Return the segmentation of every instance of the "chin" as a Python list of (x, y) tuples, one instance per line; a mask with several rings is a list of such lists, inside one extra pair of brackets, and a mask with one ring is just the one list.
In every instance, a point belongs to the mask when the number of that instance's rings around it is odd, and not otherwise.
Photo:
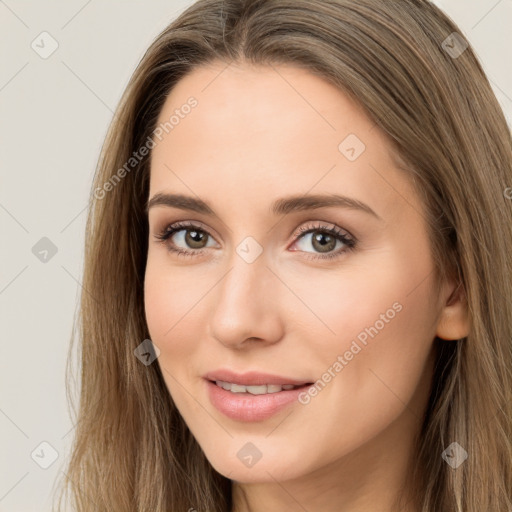
[(242, 483), (271, 483), (276, 481), (284, 481), (297, 478), (304, 474), (305, 470), (290, 462), (284, 457), (273, 457), (263, 460), (263, 457), (251, 466), (246, 466), (235, 454), (233, 458), (212, 459), (208, 459), (213, 468), (219, 473), (225, 477), (231, 480)]

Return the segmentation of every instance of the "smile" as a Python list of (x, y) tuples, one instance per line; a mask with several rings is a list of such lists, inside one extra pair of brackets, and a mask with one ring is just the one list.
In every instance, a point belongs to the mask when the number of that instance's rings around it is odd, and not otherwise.
[(222, 381), (205, 380), (206, 386), (206, 393), (212, 405), (226, 417), (239, 422), (253, 422), (264, 421), (299, 402), (299, 395), (312, 384), (302, 384), (298, 385), (288, 384), (272, 384), (244, 385)]
[(274, 384), (254, 385), (249, 385), (247, 386), (218, 380), (215, 381), (216, 385), (224, 389), (233, 393), (248, 393), (254, 395), (260, 395), (280, 392), (284, 390), (290, 390), (303, 386), (295, 386), (290, 384), (278, 385)]

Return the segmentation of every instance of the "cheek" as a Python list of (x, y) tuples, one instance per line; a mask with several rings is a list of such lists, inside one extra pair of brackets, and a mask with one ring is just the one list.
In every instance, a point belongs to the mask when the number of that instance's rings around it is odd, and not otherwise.
[(161, 351), (160, 360), (166, 361), (171, 351), (174, 358), (189, 355), (194, 348), (193, 339), (199, 340), (200, 336), (195, 334), (194, 330), (199, 328), (200, 324), (197, 320), (198, 307), (201, 299), (205, 292), (201, 276), (192, 276), (190, 272), (183, 269), (170, 269), (168, 264), (161, 260), (166, 258), (159, 254), (154, 257), (149, 256), (144, 283), (144, 299), (146, 320), (151, 338)]
[[(396, 399), (386, 386), (392, 389), (405, 400), (410, 398), (421, 377), (435, 336), (436, 302), (432, 295), (431, 278), (425, 279), (430, 270), (427, 259), (414, 261), (409, 257), (400, 258), (397, 252), (372, 255), (373, 264), (363, 266), (347, 265), (339, 273), (317, 273), (314, 281), (288, 276), (288, 281), (298, 296), (303, 297), (310, 311), (304, 314), (314, 319), (306, 325), (301, 318), (299, 328), (302, 332), (296, 336), (308, 341), (309, 347), (316, 347), (311, 358), (319, 377), (342, 358), (341, 364), (330, 370), (341, 376), (332, 387), (334, 393), (355, 395), (370, 404), (384, 392), (388, 394), (390, 402)], [(338, 397), (345, 402), (349, 396)]]
[[(337, 374), (330, 399), (345, 406), (337, 411), (339, 421), (344, 421), (345, 414), (354, 419), (359, 418), (358, 425), (368, 429), (369, 437), (371, 429), (379, 426), (369, 421), (368, 412), (373, 410), (374, 417), (385, 423), (400, 413), (404, 405), (411, 402), (418, 387), (422, 381), (435, 333), (434, 321), (436, 313), (435, 304), (431, 295), (431, 280), (426, 280), (419, 286), (415, 287), (424, 273), (411, 265), (397, 260), (392, 264), (366, 274), (366, 278), (356, 279), (345, 290), (346, 294), (336, 300), (336, 306), (325, 309), (325, 317), (330, 319), (332, 329), (336, 332), (336, 341), (323, 349), (325, 372), (341, 356), (342, 369)], [(335, 288), (331, 294), (337, 293)]]
[(170, 257), (165, 250), (155, 249), (149, 251), (144, 283), (144, 296), (146, 319), (152, 335), (157, 339), (163, 340), (175, 338), (177, 330), (183, 329), (183, 325), (187, 324), (187, 329), (195, 327), (192, 320), (200, 309), (200, 304), (203, 298), (215, 283), (211, 274), (205, 266), (171, 264)]
[(200, 410), (195, 410), (196, 406), (183, 389), (184, 384), (187, 389), (193, 376), (191, 366), (187, 362), (194, 360), (194, 354), (201, 339), (204, 335), (199, 332), (200, 321), (197, 317), (198, 307), (201, 294), (196, 281), (184, 278), (185, 273), (177, 269), (171, 270), (160, 254), (153, 258), (149, 256), (146, 271), (144, 286), (144, 294), (145, 312), (150, 338), (160, 351), (157, 361), (168, 390), (174, 402), (180, 411), (191, 409), (194, 413), (201, 414)]
[[(209, 315), (216, 305), (212, 302), (215, 286), (221, 276), (217, 275), (206, 265), (178, 264), (175, 260), (170, 264), (168, 253), (155, 250), (148, 255), (144, 285), (144, 299), (146, 320), (151, 340), (161, 350), (157, 360), (170, 393), (177, 405), (183, 407), (190, 398), (182, 386), (188, 387), (199, 380), (199, 370), (196, 363), (204, 358), (204, 342), (207, 337)], [(195, 406), (193, 401), (189, 406)]]
[(318, 348), (329, 347), (339, 351), (345, 344), (376, 323), (382, 328), (381, 314), (392, 320), (399, 316), (398, 311), (407, 299), (406, 295), (409, 290), (409, 283), (415, 277), (408, 274), (407, 268), (397, 262), (395, 254), (375, 251), (365, 262), (362, 258), (356, 265), (349, 260), (338, 269), (310, 272), (308, 277), (304, 270), (283, 275), (283, 281), (287, 282), (297, 295), (303, 300), (305, 307), (298, 303), (295, 308), (302, 318), (311, 318), (310, 333), (302, 332), (300, 337), (309, 338), (313, 331), (317, 333), (316, 344)]
[[(307, 298), (308, 305), (325, 323), (316, 322), (316, 328), (302, 333), (309, 346), (304, 345), (304, 360), (308, 360), (320, 383), (316, 386), (319, 391), (316, 395), (304, 398), (304, 409), (298, 436), (308, 436), (307, 432), (318, 431), (319, 435), (332, 440), (320, 455), (328, 460), (372, 439), (404, 413), (412, 421), (421, 416), (427, 394), (428, 374), (426, 367), (435, 331), (431, 326), (435, 313), (428, 279), (414, 289), (425, 273), (404, 260), (396, 259), (386, 264), (385, 258), (380, 258), (381, 265), (350, 271), (333, 280), (332, 276), (319, 277), (306, 295), (306, 286), (296, 294)], [(325, 418), (323, 427), (318, 426), (318, 417)], [(344, 431), (344, 436), (335, 436), (338, 431)]]

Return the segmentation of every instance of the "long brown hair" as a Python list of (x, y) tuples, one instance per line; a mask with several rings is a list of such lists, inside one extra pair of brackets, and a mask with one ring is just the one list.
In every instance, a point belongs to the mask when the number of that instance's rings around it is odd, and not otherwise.
[[(304, 68), (330, 82), (359, 103), (388, 138), (404, 171), (409, 174), (425, 204), (437, 277), (454, 276), (464, 292), (471, 320), (471, 331), (465, 339), (450, 341), (434, 340), (438, 351), (430, 399), (418, 441), (415, 470), (421, 477), (418, 500), (422, 512), (504, 512), (512, 509), (512, 201), (512, 141), (509, 127), (479, 61), (454, 22), (428, 0), (199, 0), (186, 10), (159, 35), (142, 58), (121, 99), (102, 148), (94, 180), (86, 232), (85, 260), (78, 330), (81, 382), (74, 442), (60, 500), (69, 495), (76, 511), (196, 511), (227, 512), (232, 508), (231, 482), (212, 468), (175, 407), (157, 364), (145, 366), (134, 356), (134, 349), (149, 336), (145, 320), (143, 286), (147, 251), (148, 225), (144, 207), (148, 197), (149, 157), (130, 159), (153, 135), (166, 95), (182, 77), (198, 66), (217, 60), (227, 63), (290, 64)], [(455, 470), (440, 455), (451, 442), (457, 442), (468, 452), (468, 459)]]

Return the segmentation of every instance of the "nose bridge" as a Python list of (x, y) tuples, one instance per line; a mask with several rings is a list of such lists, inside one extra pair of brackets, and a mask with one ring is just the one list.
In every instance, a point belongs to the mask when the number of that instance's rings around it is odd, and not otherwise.
[(272, 274), (267, 267), (270, 255), (262, 239), (264, 232), (260, 235), (258, 240), (249, 234), (248, 228), (249, 224), (248, 219), (243, 219), (239, 224), (240, 229), (231, 231), (232, 239), (234, 243), (231, 247), (231, 252), (228, 258), (229, 273), (225, 277), (223, 281), (220, 285), (221, 295), (220, 300), (247, 300), (248, 297), (252, 296), (256, 299), (260, 293), (259, 289), (261, 285), (269, 284)]
[(234, 346), (241, 344), (248, 338), (256, 338), (269, 342), (280, 338), (280, 325), (278, 299), (278, 283), (271, 271), (267, 268), (268, 260), (262, 246), (253, 239), (248, 238), (235, 247), (228, 264), (229, 268), (217, 288), (211, 321), (211, 326), (212, 335), (224, 344)]

